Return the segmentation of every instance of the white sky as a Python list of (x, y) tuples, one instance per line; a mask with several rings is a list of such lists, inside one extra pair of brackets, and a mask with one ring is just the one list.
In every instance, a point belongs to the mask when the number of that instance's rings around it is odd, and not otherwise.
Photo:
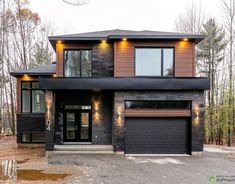
[(31, 0), (30, 6), (32, 10), (39, 13), (39, 15), (43, 21), (51, 22), (56, 30), (56, 34), (64, 34), (85, 32), (102, 30), (115, 29), (145, 30), (166, 31), (174, 31), (174, 22), (175, 18), (180, 12), (184, 12), (187, 7), (190, 7), (191, 3), (200, 4), (205, 13), (211, 17), (215, 17), (220, 20), (223, 15), (221, 4), (221, 0), (90, 0), (89, 4), (77, 7), (66, 4), (61, 0)]

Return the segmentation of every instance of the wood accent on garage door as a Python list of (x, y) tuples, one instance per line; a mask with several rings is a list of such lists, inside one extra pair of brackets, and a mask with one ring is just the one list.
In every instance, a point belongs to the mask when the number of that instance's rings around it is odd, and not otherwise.
[(191, 110), (158, 110), (142, 109), (126, 109), (125, 112), (125, 116), (128, 117), (190, 117), (191, 115)]
[(63, 72), (64, 74), (63, 69), (64, 71), (63, 66), (64, 66), (63, 61), (63, 53), (64, 49), (91, 49), (92, 47), (93, 46), (89, 43), (84, 43), (70, 44), (66, 44), (62, 43), (60, 44), (56, 44), (56, 54), (57, 60), (56, 71), (56, 75), (59, 77), (63, 77)]
[(175, 77), (194, 77), (195, 75), (195, 68), (194, 55), (195, 43), (190, 41), (155, 41), (157, 42), (149, 41), (144, 42), (130, 41), (116, 41), (114, 44), (114, 77), (131, 77), (135, 76), (135, 47), (174, 47), (175, 49)]

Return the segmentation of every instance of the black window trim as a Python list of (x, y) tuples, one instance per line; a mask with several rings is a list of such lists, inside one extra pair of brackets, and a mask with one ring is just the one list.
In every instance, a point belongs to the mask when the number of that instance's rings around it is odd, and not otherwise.
[[(44, 144), (45, 142), (46, 141), (42, 142), (33, 142), (32, 139), (32, 134), (44, 134), (45, 137), (45, 132), (21, 132), (20, 135), (20, 139), (21, 143), (25, 143), (36, 144)], [(30, 134), (30, 141), (23, 141), (23, 134)]]
[[(21, 113), (27, 114), (28, 113), (33, 114), (37, 114), (46, 113), (44, 112), (33, 112), (32, 103), (32, 91), (37, 90), (43, 91), (45, 94), (45, 91), (39, 88), (32, 88), (32, 84), (34, 83), (38, 83), (40, 82), (36, 80), (32, 80), (28, 81), (22, 80), (21, 83)], [(23, 90), (26, 91), (30, 91), (30, 112), (23, 112)], [(29, 82), (30, 84), (30, 89), (23, 88), (23, 83), (25, 82)]]
[[(192, 108), (192, 101), (190, 100), (125, 100), (124, 104), (125, 108), (126, 109), (130, 110), (134, 109), (137, 110), (135, 109), (146, 110), (153, 109), (157, 110), (191, 110)], [(155, 103), (162, 102), (188, 102), (189, 104), (189, 108), (161, 108), (159, 109), (158, 107), (156, 108), (126, 108), (126, 101), (134, 101), (149, 102), (157, 102)]]
[(89, 77), (85, 77), (81, 76), (82, 74), (81, 69), (82, 71), (82, 61), (81, 63), (82, 59), (81, 61), (82, 54), (81, 53), (83, 52), (80, 52), (80, 76), (74, 76), (66, 77), (65, 74), (65, 51), (85, 51), (83, 50), (87, 51), (91, 51), (91, 56), (92, 54), (92, 49), (90, 48), (69, 48), (67, 49), (63, 49), (63, 77), (70, 78), (91, 78), (92, 76), (92, 57), (91, 60), (91, 76)]
[[(166, 78), (174, 78), (175, 76), (175, 47), (173, 46), (168, 46), (170, 47), (165, 46), (161, 47), (162, 46), (155, 47), (157, 46), (135, 46), (134, 49), (134, 71), (135, 77), (140, 77), (138, 78), (145, 77), (149, 77)], [(136, 75), (136, 49), (161, 49), (161, 75), (159, 76), (148, 76), (150, 75), (144, 76), (140, 76)], [(173, 49), (173, 75), (171, 76), (164, 76), (163, 73), (164, 72), (163, 69), (164, 57), (163, 53), (163, 49)]]

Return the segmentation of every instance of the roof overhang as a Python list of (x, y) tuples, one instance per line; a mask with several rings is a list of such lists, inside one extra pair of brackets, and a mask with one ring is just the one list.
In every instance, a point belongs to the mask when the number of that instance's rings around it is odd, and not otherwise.
[(54, 72), (52, 73), (43, 73), (37, 72), (39, 73), (32, 72), (34, 73), (27, 72), (21, 73), (23, 72), (10, 72), (10, 75), (14, 77), (22, 76), (26, 75), (33, 76), (51, 76), (55, 74)]
[(47, 90), (206, 90), (210, 88), (210, 82), (209, 78), (146, 78), (148, 77), (140, 78), (139, 77), (133, 78), (125, 78), (121, 77), (115, 78), (111, 77), (105, 78), (45, 78), (41, 77), (39, 80), (39, 88)]
[(205, 39), (205, 35), (193, 35), (183, 34), (181, 35), (110, 35), (106, 37), (82, 37), (56, 36), (50, 36), (48, 37), (51, 44), (54, 49), (56, 49), (56, 42), (60, 40), (60, 41), (67, 42), (77, 42), (75, 41), (83, 42), (94, 41), (107, 40), (111, 41), (118, 40), (124, 38), (126, 38), (130, 40), (181, 40), (185, 38), (189, 39), (190, 40), (194, 40), (196, 44)]

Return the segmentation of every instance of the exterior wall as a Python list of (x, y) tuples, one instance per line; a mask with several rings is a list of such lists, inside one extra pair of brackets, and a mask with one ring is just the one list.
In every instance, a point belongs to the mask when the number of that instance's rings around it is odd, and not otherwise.
[(195, 75), (194, 51), (195, 46), (194, 42), (186, 41), (151, 41), (116, 41), (114, 44), (114, 76), (117, 77), (134, 77), (135, 75), (135, 47), (174, 47), (175, 49), (175, 77), (194, 77)]
[(45, 122), (44, 124), (45, 114), (43, 113), (39, 113), (35, 114), (29, 113), (21, 113), (17, 114), (17, 143), (20, 143), (21, 141), (21, 133), (25, 133), (44, 132), (45, 130)]
[(92, 106), (92, 144), (111, 144), (112, 138), (112, 106), (113, 96), (111, 92), (102, 91), (98, 92), (81, 91), (71, 92), (67, 91), (67, 92), (63, 91), (59, 92), (59, 91), (55, 93), (56, 97), (55, 102), (56, 100), (55, 107), (56, 111), (55, 112), (55, 144), (63, 144), (63, 110), (64, 104), (86, 104)]
[(57, 60), (56, 73), (58, 77), (63, 77), (63, 72), (64, 68), (63, 61), (63, 53), (64, 49), (92, 49), (92, 76), (97, 77), (106, 77), (113, 76), (113, 45), (109, 43), (78, 43), (76, 44), (56, 44), (56, 52)]
[[(203, 130), (204, 122), (203, 118), (204, 112), (204, 91), (194, 91), (182, 92), (178, 91), (164, 92), (159, 91), (153, 92), (135, 92), (114, 92), (114, 103), (115, 105), (113, 117), (114, 117), (113, 126), (113, 143), (115, 150), (120, 151), (124, 151), (124, 144), (125, 146), (124, 140), (125, 112), (124, 101), (127, 100), (187, 100), (192, 101), (192, 116), (191, 132), (192, 139), (191, 137), (192, 142), (191, 149), (192, 152), (197, 151), (203, 151)], [(196, 113), (199, 113), (199, 119), (196, 118)]]
[(113, 49), (113, 45), (109, 43), (94, 43), (92, 46), (92, 77), (113, 77), (113, 71), (114, 67), (113, 56), (114, 56)]

